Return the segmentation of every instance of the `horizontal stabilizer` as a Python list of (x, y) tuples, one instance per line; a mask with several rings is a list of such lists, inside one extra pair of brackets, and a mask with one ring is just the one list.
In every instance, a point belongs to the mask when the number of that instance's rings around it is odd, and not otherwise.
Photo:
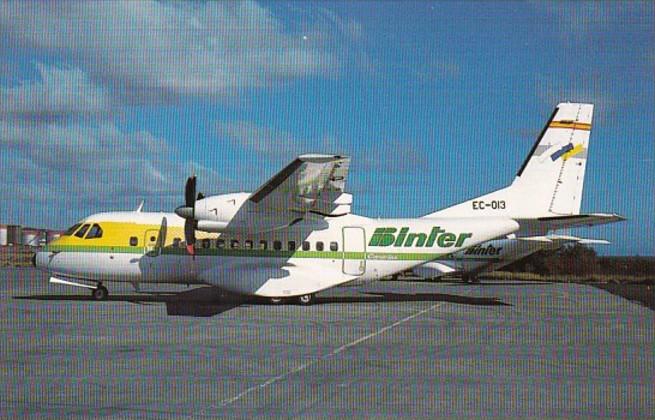
[(627, 219), (620, 215), (615, 214), (594, 213), (590, 214), (583, 214), (562, 216), (544, 217), (536, 219), (542, 224), (553, 230), (559, 229), (579, 227), (594, 226), (624, 221)]
[(517, 240), (522, 241), (535, 242), (548, 243), (552, 243), (553, 241), (549, 238), (546, 236), (530, 236), (528, 237), (520, 237), (516, 238)]
[(552, 234), (554, 235), (541, 236), (537, 236), (517, 237), (516, 239), (520, 241), (550, 243), (555, 247), (563, 246), (568, 243), (573, 243), (573, 242), (586, 245), (603, 245), (610, 244), (610, 242), (606, 240), (591, 239), (583, 238), (567, 235), (562, 235)]

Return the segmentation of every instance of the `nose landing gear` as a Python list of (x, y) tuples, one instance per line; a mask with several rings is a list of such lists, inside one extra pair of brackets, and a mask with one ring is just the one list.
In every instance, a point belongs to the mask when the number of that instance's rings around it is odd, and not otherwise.
[(311, 293), (313, 294), (308, 294), (300, 296), (297, 298), (299, 304), (304, 306), (313, 304), (315, 300), (315, 294)]
[(94, 299), (99, 301), (106, 300), (108, 296), (108, 291), (102, 284), (98, 284), (97, 288), (93, 289), (92, 290), (92, 296)]

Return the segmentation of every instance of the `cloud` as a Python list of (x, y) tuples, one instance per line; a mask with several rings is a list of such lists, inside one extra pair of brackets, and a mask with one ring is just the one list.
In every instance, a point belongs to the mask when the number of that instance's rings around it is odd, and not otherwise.
[[(184, 200), (183, 191), (186, 177), (193, 173), (201, 180), (201, 189), (207, 193), (226, 192), (232, 189), (234, 181), (217, 172), (190, 161), (175, 159), (176, 154), (165, 139), (159, 138), (146, 131), (125, 131), (110, 123), (95, 125), (49, 123), (30, 126), (29, 130), (22, 131), (30, 137), (21, 137), (22, 147), (2, 150), (0, 161), (4, 175), (0, 180), (0, 193), (5, 197), (10, 197), (0, 214), (1, 219), (43, 226), (62, 228), (80, 218), (99, 211), (134, 209), (141, 198), (146, 200), (146, 209), (150, 211), (171, 211)], [(18, 143), (18, 139), (12, 139), (13, 144)]]
[(242, 89), (273, 86), (294, 78), (314, 76), (330, 76), (338, 66), (337, 55), (326, 47), (325, 35), (316, 28), (306, 27), (301, 34), (297, 28), (288, 28), (268, 10), (253, 2), (168, 3), (153, 1), (126, 2), (15, 2), (0, 8), (0, 35), (15, 46), (38, 49), (58, 54), (89, 72), (94, 80), (100, 80), (123, 98), (135, 102), (148, 102), (166, 100), (182, 95), (215, 96), (235, 95)]
[(214, 128), (215, 134), (221, 138), (225, 139), (237, 147), (260, 154), (275, 155), (279, 156), (284, 155), (292, 156), (295, 154), (305, 152), (304, 148), (307, 142), (297, 139), (289, 132), (272, 128), (260, 126), (250, 121), (238, 120), (240, 121), (220, 122), (215, 123)]
[[(56, 122), (37, 124), (1, 121), (0, 144), (13, 146), (6, 152), (13, 154), (22, 162), (29, 161), (30, 165), (22, 165), (27, 168), (36, 167), (39, 174), (48, 173), (47, 181), (59, 184), (69, 192), (86, 193), (95, 193), (106, 190), (122, 194), (165, 194), (174, 192), (172, 180), (161, 175), (171, 169), (169, 146), (163, 139), (157, 138), (144, 131), (126, 132), (116, 127), (113, 123), (91, 124), (64, 124)], [(30, 177), (29, 181), (39, 181), (39, 179)], [(61, 183), (62, 178), (67, 181)]]
[(15, 205), (20, 205), (33, 212), (30, 206), (36, 203), (61, 203), (62, 208), (72, 205), (67, 200), (84, 201), (76, 204), (89, 210), (93, 204), (103, 207), (113, 204), (135, 203), (139, 198), (149, 197), (172, 208), (172, 203), (181, 198), (185, 178), (192, 172), (218, 183), (224, 188), (231, 186), (231, 180), (221, 178), (217, 173), (192, 162), (182, 162), (175, 159), (178, 154), (164, 138), (157, 137), (145, 130), (126, 131), (107, 118), (112, 114), (113, 104), (106, 92), (91, 81), (87, 74), (79, 69), (65, 69), (37, 64), (40, 80), (24, 81), (12, 87), (0, 88), (0, 148), (4, 175), (0, 181), (0, 192), (22, 202), (12, 201)]
[(15, 118), (23, 120), (41, 121), (56, 120), (83, 117), (105, 117), (111, 112), (111, 99), (105, 90), (95, 85), (81, 69), (69, 69), (47, 66), (37, 62), (36, 67), (41, 80), (33, 81), (22, 81), (18, 86), (6, 88), (0, 88), (0, 118)]

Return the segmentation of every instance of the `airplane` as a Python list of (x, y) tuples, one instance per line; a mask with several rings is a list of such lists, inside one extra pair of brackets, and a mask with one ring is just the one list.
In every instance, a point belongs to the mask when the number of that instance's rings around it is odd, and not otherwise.
[(444, 258), (421, 265), (412, 270), (414, 274), (424, 278), (433, 279), (445, 276), (461, 275), (463, 281), (467, 283), (479, 283), (478, 276), (483, 272), (498, 270), (512, 263), (539, 251), (559, 249), (564, 246), (578, 243), (584, 245), (605, 245), (611, 242), (604, 240), (581, 238), (575, 236), (551, 234), (542, 236), (517, 237), (513, 234), (508, 238), (496, 239), (466, 249), (450, 255)]
[[(35, 254), (32, 264), (51, 274), (50, 282), (91, 289), (93, 298), (103, 301), (109, 294), (103, 282), (130, 282), (138, 289), (141, 283), (207, 284), (235, 293), (266, 298), (276, 303), (293, 300), (303, 305), (313, 304), (317, 292), (356, 281), (374, 281), (424, 264), (497, 238), (528, 229), (542, 217), (559, 224), (559, 217), (542, 208), (516, 215), (492, 214), (432, 215), (420, 218), (375, 219), (352, 214), (352, 195), (344, 192), (350, 161), (349, 157), (338, 155), (308, 154), (299, 156), (255, 191), (207, 196), (196, 194), (196, 176), (189, 177), (185, 187), (185, 203), (172, 213), (135, 211), (94, 214), (76, 223), (60, 237)], [(543, 194), (540, 184), (546, 176), (555, 184), (559, 173), (553, 173), (547, 165), (527, 165), (523, 175)], [(504, 200), (504, 206), (519, 205), (509, 197), (498, 197), (496, 201)], [(562, 153), (581, 153), (575, 147)], [(577, 124), (556, 120), (550, 124)], [(561, 127), (565, 132), (575, 131), (570, 127)], [(529, 156), (535, 155), (534, 147)]]
[(447, 275), (461, 274), (465, 282), (477, 282), (479, 273), (495, 270), (541, 250), (557, 249), (568, 244), (578, 243), (590, 245), (610, 243), (603, 240), (586, 239), (565, 235), (555, 235), (548, 232), (567, 228), (597, 225), (625, 221), (624, 217), (614, 214), (595, 213), (591, 214), (580, 214), (594, 105), (564, 103), (558, 105), (538, 137), (529, 156), (520, 167), (512, 184), (504, 188), (430, 214), (424, 217), (472, 216), (483, 215), (511, 217), (517, 219), (533, 218), (535, 209), (547, 209), (546, 214), (529, 223), (523, 223), (521, 231), (504, 238), (494, 240), (449, 255), (442, 259), (429, 262), (413, 269), (414, 274), (428, 278), (435, 278)]

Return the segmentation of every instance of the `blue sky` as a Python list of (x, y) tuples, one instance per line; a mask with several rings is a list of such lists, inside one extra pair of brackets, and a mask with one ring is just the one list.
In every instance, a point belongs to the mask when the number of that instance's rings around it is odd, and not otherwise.
[(178, 3), (156, 2), (97, 3), (1, 2), (0, 13), (0, 162), (2, 166), (0, 222), (63, 228), (92, 212), (134, 208), (143, 197), (148, 210), (171, 210), (181, 202), (185, 178), (193, 171), (199, 176), (199, 189), (209, 194), (255, 189), (297, 154), (307, 152), (344, 153), (353, 156), (347, 189), (355, 195), (355, 213), (376, 217), (418, 216), (509, 184), (554, 106), (561, 101), (590, 102), (596, 104), (582, 211), (621, 213), (629, 222), (575, 232), (588, 237), (609, 239), (613, 245), (597, 249), (604, 254), (655, 255), (655, 79), (655, 8), (652, 2), (330, 2), (308, 3)]

